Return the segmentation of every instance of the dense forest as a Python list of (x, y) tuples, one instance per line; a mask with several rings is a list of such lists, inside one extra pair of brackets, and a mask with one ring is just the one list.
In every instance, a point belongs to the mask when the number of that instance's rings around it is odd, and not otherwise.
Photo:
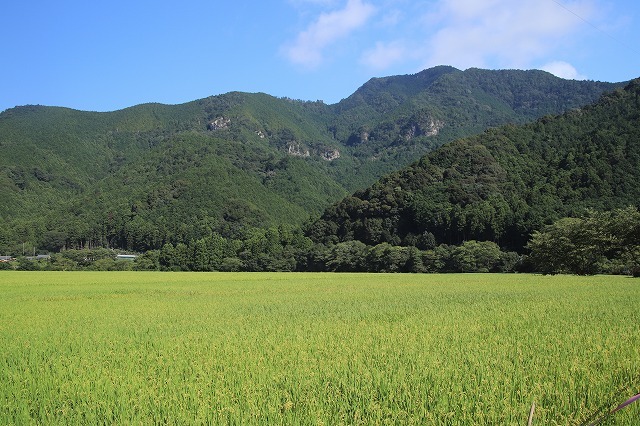
[(603, 212), (587, 211), (582, 217), (561, 219), (533, 233), (525, 254), (501, 250), (495, 242), (470, 240), (458, 245), (432, 244), (431, 248), (421, 249), (414, 246), (394, 246), (386, 242), (370, 246), (356, 239), (332, 244), (317, 244), (304, 235), (300, 227), (279, 226), (266, 229), (253, 229), (244, 240), (225, 238), (217, 233), (188, 243), (166, 244), (159, 250), (150, 250), (140, 255), (133, 261), (117, 259), (116, 251), (105, 248), (61, 251), (44, 258), (19, 257), (15, 262), (0, 262), (0, 269), (37, 270), (151, 270), (174, 271), (306, 271), (348, 272), (541, 272), (546, 274), (567, 273), (586, 275), (599, 273), (640, 275), (640, 211), (634, 207)]
[[(530, 269), (531, 235), (564, 217), (583, 217), (586, 212), (638, 206), (638, 82), (632, 82), (623, 91), (620, 84), (566, 81), (540, 71), (494, 71), (438, 67), (412, 75), (373, 79), (336, 105), (276, 98), (263, 94), (230, 93), (176, 106), (148, 104), (110, 113), (96, 113), (41, 106), (19, 107), (0, 113), (0, 195), (0, 253), (15, 256), (38, 253), (54, 254), (47, 265), (23, 261), (20, 267), (66, 269), (90, 267), (183, 270), (488, 271), (506, 271)], [(114, 261), (116, 251), (143, 253), (132, 265)], [(548, 272), (567, 271), (566, 266), (547, 268)], [(593, 106), (583, 107), (612, 90)]]
[(490, 129), (478, 136), (459, 140), (444, 146), (403, 170), (389, 175), (365, 190), (359, 191), (328, 209), (310, 229), (310, 234), (318, 243), (356, 239), (369, 244), (384, 242), (400, 245), (415, 245), (428, 232), (437, 243), (458, 244), (468, 239), (489, 240), (516, 250), (523, 249), (532, 231), (557, 218), (578, 214), (587, 208), (608, 209), (636, 204), (640, 198), (640, 143), (638, 98), (640, 86), (636, 80), (623, 89), (606, 95), (596, 104), (555, 117), (545, 117), (531, 124)]
[[(640, 207), (640, 82), (636, 79), (623, 89), (606, 95), (595, 104), (554, 117), (544, 117), (531, 124), (490, 129), (477, 136), (456, 141), (440, 148), (403, 170), (390, 174), (365, 190), (357, 192), (326, 210), (324, 214), (307, 228), (307, 235), (316, 243), (330, 244), (358, 241), (370, 246), (386, 243), (390, 245), (432, 249), (442, 244), (457, 246), (469, 241), (489, 241), (508, 251), (524, 253), (533, 233), (565, 217), (580, 217), (589, 212)], [(632, 237), (618, 236), (610, 231), (610, 238), (620, 238), (626, 241), (628, 253), (632, 253), (640, 243), (636, 222), (629, 222)], [(528, 248), (540, 248), (535, 237)], [(567, 268), (552, 266), (548, 271), (559, 271)], [(603, 270), (593, 261), (594, 271)], [(572, 268), (579, 274), (583, 268)], [(633, 255), (624, 255), (629, 261)]]
[(559, 113), (596, 100), (603, 92), (619, 86), (611, 83), (566, 81), (541, 71), (492, 71), (471, 69), (463, 72), (450, 67), (437, 67), (412, 75), (373, 79), (336, 105), (276, 98), (263, 94), (230, 93), (175, 106), (148, 104), (109, 113), (80, 112), (63, 108), (29, 106), (10, 109), (0, 114), (0, 218), (0, 254), (16, 254), (86, 248), (115, 248), (139, 252), (199, 239), (217, 232), (226, 238), (245, 238), (247, 230), (282, 225), (298, 225), (355, 190), (369, 186), (386, 173), (404, 167), (432, 149), (461, 136), (471, 135), (496, 124), (524, 122), (546, 114)]

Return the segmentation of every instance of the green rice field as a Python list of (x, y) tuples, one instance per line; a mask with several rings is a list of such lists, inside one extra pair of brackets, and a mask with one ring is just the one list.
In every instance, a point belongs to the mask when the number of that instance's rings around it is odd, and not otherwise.
[[(59, 424), (140, 424), (389, 425), (527, 425), (531, 404), (535, 401), (534, 425), (578, 425), (599, 409), (607, 411), (640, 391), (640, 279), (605, 276), (590, 277), (477, 274), (424, 275), (408, 274), (219, 273), (91, 272), (6, 272), (0, 272), (0, 425)], [(613, 415), (601, 425), (640, 425), (640, 401)]]

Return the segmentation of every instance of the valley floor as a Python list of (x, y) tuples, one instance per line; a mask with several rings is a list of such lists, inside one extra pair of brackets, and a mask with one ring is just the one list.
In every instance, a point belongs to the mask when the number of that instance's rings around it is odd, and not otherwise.
[[(578, 424), (599, 409), (611, 409), (640, 390), (639, 286), (637, 280), (619, 276), (544, 276), (520, 274), (447, 274), (193, 273), (122, 272), (22, 272), (0, 271), (0, 424), (132, 424), (432, 424), (463, 425), (526, 424), (532, 402), (536, 404), (534, 424)], [(633, 404), (613, 416), (611, 424), (633, 424), (640, 414), (640, 404)]]

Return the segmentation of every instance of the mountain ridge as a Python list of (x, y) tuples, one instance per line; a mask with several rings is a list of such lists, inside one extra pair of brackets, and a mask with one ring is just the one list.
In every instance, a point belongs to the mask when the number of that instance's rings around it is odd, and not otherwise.
[(356, 192), (327, 209), (321, 217), (308, 227), (308, 234), (314, 241), (331, 244), (354, 240), (370, 245), (385, 243), (426, 248), (434, 244), (460, 244), (467, 240), (493, 241), (509, 249), (522, 251), (532, 232), (555, 220), (568, 216), (579, 216), (589, 209), (606, 210), (631, 206), (640, 207), (640, 171), (640, 78), (603, 97), (596, 103), (560, 115), (543, 117), (532, 123), (488, 129), (483, 133), (446, 144), (407, 167), (385, 176), (367, 189)]
[[(387, 88), (371, 91), (382, 80), (372, 79), (351, 95), (357, 97), (369, 89), (372, 98), (353, 107), (347, 99), (335, 104), (278, 98), (262, 93), (231, 92), (176, 105), (146, 103), (111, 112), (85, 112), (62, 107), (26, 106), (13, 108), (0, 113), (0, 148), (7, 154), (0, 158), (0, 214), (4, 220), (0, 228), (0, 249), (11, 250), (25, 241), (40, 248), (43, 233), (56, 232), (67, 235), (66, 246), (103, 245), (145, 250), (168, 241), (188, 240), (213, 230), (239, 236), (245, 227), (286, 223), (298, 224), (348, 193), (367, 186), (386, 173), (403, 167), (431, 150), (462, 135), (466, 136), (495, 124), (530, 120), (529, 113), (516, 111), (500, 100), (518, 90), (525, 101), (530, 98), (545, 106), (536, 113), (559, 112), (621, 85), (612, 83), (570, 82), (545, 74), (520, 71), (506, 73), (484, 70), (461, 71), (450, 67), (440, 67), (409, 76), (385, 77)], [(503, 82), (501, 95), (494, 98), (477, 82), (490, 77)], [(566, 93), (568, 102), (544, 101), (555, 93)], [(187, 230), (180, 230), (173, 217), (185, 221)], [(134, 237), (130, 235), (136, 227), (145, 231)], [(411, 86), (418, 79), (422, 89)], [(423, 88), (435, 86), (438, 90), (431, 92)]]

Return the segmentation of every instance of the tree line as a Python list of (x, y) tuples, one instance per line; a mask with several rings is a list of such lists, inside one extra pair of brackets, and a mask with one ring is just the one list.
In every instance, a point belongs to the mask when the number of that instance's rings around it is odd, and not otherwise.
[(603, 212), (588, 211), (581, 217), (563, 218), (533, 233), (524, 253), (503, 250), (495, 242), (470, 240), (457, 245), (433, 244), (428, 248), (394, 245), (387, 242), (371, 245), (355, 240), (327, 243), (314, 242), (300, 227), (282, 225), (265, 229), (254, 228), (241, 239), (225, 237), (216, 233), (184, 243), (166, 243), (159, 249), (149, 250), (141, 254), (132, 262), (116, 260), (116, 251), (104, 248), (67, 250), (56, 253), (48, 260), (35, 261), (22, 257), (15, 262), (0, 264), (0, 268), (27, 270), (39, 269), (56, 270), (92, 269), (97, 270), (216, 271), (288, 271), (433, 273), (454, 272), (538, 272), (546, 274), (566, 273), (584, 275), (603, 273), (640, 276), (640, 211), (634, 207)]
[(528, 246), (530, 250), (529, 261), (537, 271), (548, 274), (565, 273), (588, 275), (600, 273), (640, 275), (640, 212), (635, 208), (629, 208), (603, 212), (590, 211), (582, 217), (561, 219), (539, 231), (534, 232)]

